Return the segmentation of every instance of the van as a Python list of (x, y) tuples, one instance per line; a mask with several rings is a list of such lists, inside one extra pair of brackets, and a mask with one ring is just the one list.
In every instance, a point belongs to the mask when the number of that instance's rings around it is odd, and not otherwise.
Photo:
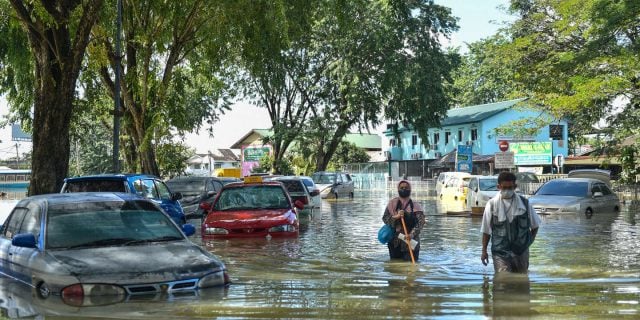
[(442, 192), (443, 188), (448, 182), (448, 180), (454, 177), (465, 177), (472, 176), (468, 173), (464, 172), (443, 172), (438, 175), (438, 177), (436, 183), (436, 196), (441, 199), (442, 199)]
[(479, 176), (475, 175), (470, 177), (469, 176), (468, 190), (466, 200), (466, 210), (475, 213), (483, 212), (487, 202), (498, 193), (497, 182), (497, 176)]
[(465, 176), (463, 175), (452, 175), (447, 181), (442, 188), (439, 198), (441, 200), (444, 202), (456, 202), (460, 201), (463, 205), (465, 204), (468, 186), (470, 175)]

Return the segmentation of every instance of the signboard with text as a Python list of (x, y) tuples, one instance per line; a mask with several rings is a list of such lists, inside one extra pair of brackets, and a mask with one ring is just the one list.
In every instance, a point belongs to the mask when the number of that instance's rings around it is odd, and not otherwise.
[(514, 163), (516, 166), (527, 165), (550, 165), (552, 162), (552, 144), (549, 140), (544, 142), (534, 142), (510, 143), (510, 149), (514, 154)]
[(514, 156), (514, 152), (497, 152), (494, 157), (495, 167), (497, 169), (506, 169), (515, 168)]
[(267, 145), (264, 146), (244, 146), (241, 151), (241, 156), (242, 162), (241, 166), (242, 172), (242, 176), (246, 176), (250, 175), (253, 168), (259, 166), (259, 162), (263, 157), (271, 152), (271, 147)]
[(456, 156), (456, 171), (461, 172), (472, 172), (472, 146), (468, 145), (458, 145)]

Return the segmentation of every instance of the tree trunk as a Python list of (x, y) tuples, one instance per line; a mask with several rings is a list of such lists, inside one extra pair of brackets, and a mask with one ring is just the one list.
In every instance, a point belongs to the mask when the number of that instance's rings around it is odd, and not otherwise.
[(348, 131), (348, 128), (352, 125), (348, 124), (339, 125), (337, 129), (326, 148), (326, 150), (323, 145), (320, 151), (319, 149), (318, 155), (316, 161), (316, 171), (325, 171), (338, 146)]
[(59, 192), (68, 173), (70, 147), (69, 138), (70, 121), (73, 107), (74, 89), (77, 75), (73, 75), (66, 64), (61, 68), (44, 42), (40, 52), (36, 53), (36, 83), (34, 109), (33, 146), (33, 151), (31, 167), (32, 171), (29, 189), (29, 195), (34, 195)]

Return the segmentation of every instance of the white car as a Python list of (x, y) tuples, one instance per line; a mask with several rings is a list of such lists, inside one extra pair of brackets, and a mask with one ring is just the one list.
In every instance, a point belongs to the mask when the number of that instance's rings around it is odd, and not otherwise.
[(311, 197), (311, 202), (314, 208), (320, 208), (321, 204), (321, 201), (320, 190), (311, 177), (305, 176), (300, 176), (300, 178), (303, 182), (307, 189)]
[(468, 186), (468, 190), (466, 198), (466, 210), (473, 212), (478, 212), (483, 211), (488, 201), (498, 193), (497, 184), (497, 176), (481, 176), (475, 175), (469, 177)]
[(348, 173), (342, 172), (317, 172), (312, 175), (312, 178), (320, 190), (321, 198), (333, 198), (337, 199), (341, 197), (345, 197), (354, 198), (354, 186), (352, 178)]
[(436, 183), (436, 196), (441, 199), (443, 198), (443, 190), (444, 188), (447, 184), (452, 185), (449, 182), (450, 179), (456, 177), (466, 177), (470, 176), (470, 174), (465, 172), (443, 172), (438, 175), (438, 177)]

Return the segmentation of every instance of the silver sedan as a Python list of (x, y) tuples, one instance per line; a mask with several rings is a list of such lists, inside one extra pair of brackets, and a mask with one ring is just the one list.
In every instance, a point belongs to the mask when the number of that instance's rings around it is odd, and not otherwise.
[(566, 178), (548, 181), (543, 185), (528, 199), (538, 214), (574, 213), (582, 213), (590, 215), (596, 212), (615, 212), (619, 211), (620, 207), (619, 199), (604, 182), (595, 179), (585, 178)]
[(167, 293), (226, 285), (229, 281), (225, 265), (215, 256), (191, 242), (186, 236), (195, 233), (193, 225), (184, 225), (181, 230), (155, 203), (129, 194), (99, 193), (66, 193), (29, 197), (20, 201), (0, 229), (0, 273), (34, 288), (40, 297), (45, 299), (51, 295), (61, 296), (66, 303), (82, 305), (84, 297), (103, 295), (125, 297), (129, 295)]

